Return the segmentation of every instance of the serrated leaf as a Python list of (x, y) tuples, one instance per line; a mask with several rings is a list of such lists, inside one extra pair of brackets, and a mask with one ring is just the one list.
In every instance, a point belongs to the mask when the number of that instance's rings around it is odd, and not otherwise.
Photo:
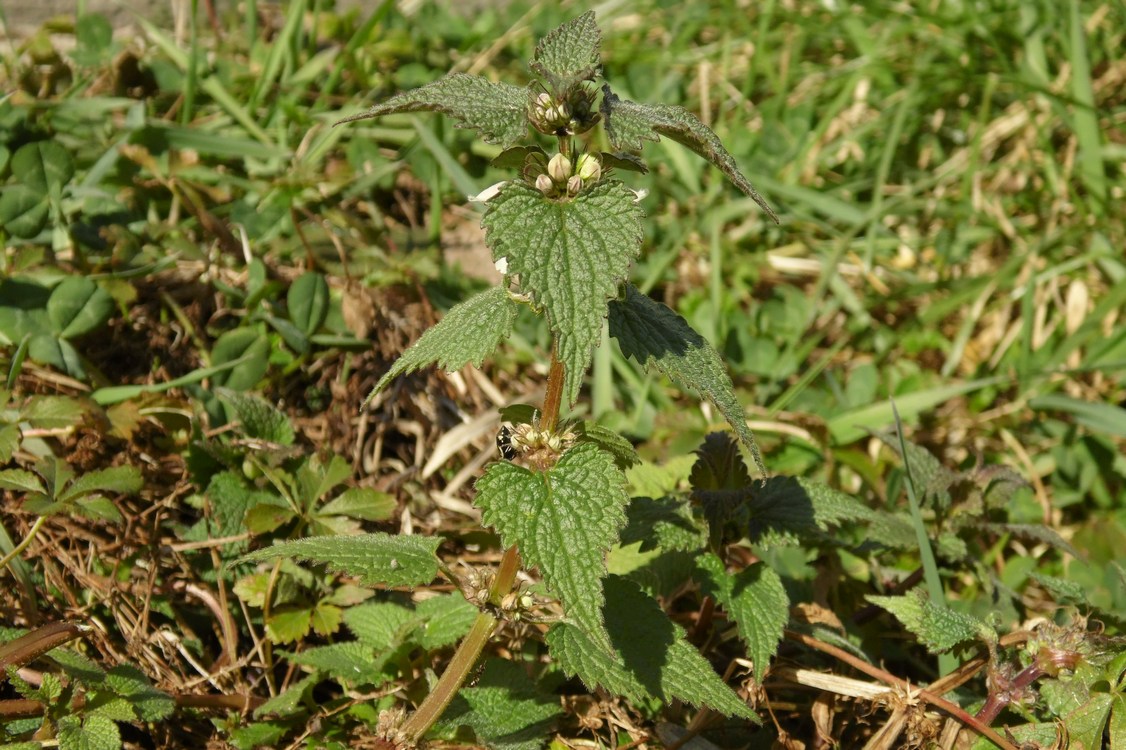
[(121, 737), (116, 724), (106, 717), (92, 716), (82, 718), (71, 715), (60, 717), (58, 724), (57, 738), (59, 750), (121, 750)]
[(371, 648), (357, 642), (345, 642), (309, 648), (297, 653), (288, 655), (287, 659), (293, 663), (312, 667), (336, 679), (345, 680), (350, 683), (380, 684), (387, 681), (389, 677), (382, 668), (383, 660), (376, 657)]
[(767, 544), (788, 543), (800, 539), (819, 539), (823, 533), (848, 521), (873, 519), (877, 514), (850, 495), (809, 479), (778, 476), (770, 478), (753, 489), (747, 502), (749, 517), (747, 535), (752, 541)]
[(438, 566), (436, 551), (443, 539), (410, 535), (393, 535), (381, 533), (343, 537), (312, 537), (275, 544), (271, 547), (253, 552), (238, 558), (238, 562), (253, 562), (281, 558), (299, 559), (327, 565), (330, 570), (357, 577), (367, 585), (408, 586), (430, 583), (437, 574)]
[(19, 447), (22, 440), (22, 433), (18, 424), (14, 423), (0, 426), (0, 465), (6, 464), (11, 461), (12, 456)]
[(321, 516), (330, 515), (343, 515), (353, 518), (374, 521), (380, 521), (388, 519), (394, 511), (397, 505), (397, 501), (392, 495), (369, 488), (350, 488), (334, 499), (317, 510), (317, 515)]
[(718, 136), (693, 114), (679, 105), (643, 104), (621, 99), (612, 92), (608, 85), (604, 85), (601, 111), (607, 134), (613, 149), (635, 151), (641, 149), (645, 140), (659, 141), (659, 135), (664, 135), (688, 148), (720, 169), (737, 187), (754, 201), (774, 222), (779, 223), (777, 215), (742, 173), (731, 154), (726, 150)]
[(129, 495), (136, 494), (143, 486), (143, 480), (140, 470), (133, 466), (119, 466), (85, 473), (79, 476), (69, 483), (62, 492), (58, 494), (58, 500), (65, 502), (73, 501), (92, 492), (109, 492)]
[(619, 530), (625, 522), (624, 506), (629, 501), (624, 489), (625, 479), (611, 456), (591, 443), (574, 445), (548, 472), (534, 472), (512, 463), (500, 462), (491, 464), (477, 483), (477, 505), (483, 510), (482, 521), (497, 530), (505, 546), (517, 545), (528, 565), (538, 566), (548, 587), (561, 600), (567, 616), (585, 630), (594, 642), (608, 643), (601, 620), (602, 590), (606, 552), (617, 540)]
[(732, 427), (746, 447), (750, 450), (761, 473), (766, 474), (753, 434), (748, 426), (744, 411), (735, 394), (734, 388), (719, 355), (712, 346), (679, 315), (666, 306), (641, 293), (632, 285), (627, 285), (624, 297), (609, 304), (609, 332), (618, 342), (624, 354), (647, 367), (654, 367), (682, 387), (700, 394), (712, 402)]
[(47, 313), (53, 330), (60, 338), (67, 339), (82, 335), (100, 327), (108, 321), (116, 306), (112, 297), (87, 276), (70, 276), (63, 280), (52, 292), (47, 304)]
[(271, 715), (286, 716), (294, 713), (300, 708), (300, 704), (305, 701), (307, 695), (323, 678), (317, 674), (310, 674), (292, 683), (282, 692), (274, 697), (269, 699), (255, 709), (252, 715), (256, 718)]
[(337, 124), (398, 113), (434, 111), (454, 117), (456, 126), (478, 130), (486, 141), (507, 148), (526, 136), (529, 124), (527, 117), (528, 89), (504, 83), (495, 83), (479, 76), (463, 74), (451, 74), (425, 86), (398, 94), (364, 113), (340, 120)]
[(236, 535), (244, 530), (244, 521), (249, 511), (258, 506), (270, 505), (277, 498), (272, 493), (247, 487), (239, 475), (231, 471), (224, 471), (213, 476), (208, 485), (206, 495), (210, 505), (210, 514), (199, 522), (209, 538), (222, 538)]
[(1111, 710), (1119, 696), (1106, 693), (1093, 693), (1088, 701), (1067, 716), (1065, 722), (1068, 731), (1069, 747), (1075, 750), (1101, 750), (1104, 746), (1103, 738)]
[(491, 659), (486, 662), (480, 677), (472, 685), (460, 691), (440, 720), (440, 726), (469, 726), (475, 733), (479, 741), (492, 750), (539, 750), (543, 745), (554, 721), (562, 713), (556, 696), (539, 692), (522, 665), (507, 660)]
[(601, 33), (596, 24), (594, 11), (588, 11), (577, 18), (563, 24), (547, 34), (537, 44), (532, 65), (533, 70), (550, 79), (558, 85), (565, 86), (575, 80), (588, 79), (598, 74), (600, 63)]
[(707, 530), (692, 515), (690, 507), (685, 503), (670, 497), (655, 499), (644, 497), (636, 497), (631, 500), (627, 513), (628, 523), (621, 533), (620, 544), (625, 545), (641, 541), (640, 551), (644, 552), (652, 549), (673, 550), (699, 550), (707, 544)]
[[(909, 465), (912, 479), (924, 503), (935, 505), (941, 503), (953, 484), (959, 480), (959, 474), (947, 468), (928, 450), (904, 439), (901, 446), (898, 434), (894, 431), (876, 431), (872, 433), (888, 446)], [(903, 447), (906, 451), (906, 456), (903, 455)]]
[(1007, 533), (1024, 540), (1046, 543), (1063, 551), (1077, 559), (1081, 558), (1080, 552), (1051, 527), (1040, 524), (984, 523), (981, 528), (999, 534)]
[(981, 639), (995, 642), (997, 637), (992, 628), (984, 622), (970, 615), (937, 605), (930, 601), (921, 589), (913, 589), (905, 596), (867, 596), (868, 601), (887, 610), (932, 653), (944, 653), (959, 645)]
[(428, 651), (450, 645), (457, 642), (466, 635), (478, 614), (478, 610), (458, 593), (448, 595), (436, 596), (418, 603), (416, 610), (425, 622), (424, 627), (414, 633), (420, 645)]
[(417, 629), (420, 617), (416, 612), (402, 605), (392, 602), (374, 602), (348, 608), (343, 615), (344, 625), (365, 645), (378, 651), (384, 651), (398, 647), (409, 633)]
[(577, 431), (579, 441), (593, 443), (613, 456), (615, 461), (619, 468), (625, 471), (640, 463), (641, 459), (631, 442), (612, 430), (596, 423), (587, 421), (579, 424)]
[(251, 393), (243, 393), (227, 388), (216, 388), (215, 392), (225, 403), (229, 404), (241, 426), (241, 432), (247, 437), (286, 446), (293, 445), (295, 433), (287, 415), (259, 396)]
[(789, 618), (789, 598), (777, 573), (763, 562), (758, 562), (730, 575), (717, 555), (708, 553), (698, 558), (698, 566), (704, 582), (701, 589), (715, 598), (736, 623), (740, 637), (746, 645), (754, 666), (754, 674), (757, 681), (762, 683), (765, 672), (781, 641), (784, 628)]
[(568, 623), (557, 624), (547, 633), (546, 640), (550, 651), (566, 674), (578, 676), (591, 689), (600, 687), (635, 701), (656, 698), (666, 702), (680, 700), (695, 706), (706, 706), (726, 715), (738, 716), (760, 722), (759, 718), (716, 674), (706, 659), (687, 641), (683, 630), (669, 619), (654, 600), (643, 593), (634, 583), (616, 576), (608, 576), (605, 581), (606, 591), (605, 618), (613, 649), (610, 653), (601, 648), (579, 629)]
[(72, 506), (74, 512), (89, 518), (114, 523), (120, 523), (125, 519), (110, 499), (98, 495), (79, 497)]
[(7, 469), (0, 472), (0, 489), (29, 493), (45, 494), (47, 489), (39, 476), (29, 471), (22, 469)]
[(106, 675), (105, 684), (115, 693), (128, 701), (136, 712), (136, 717), (144, 721), (155, 721), (169, 716), (175, 708), (175, 702), (172, 697), (156, 689), (139, 669), (127, 664), (121, 664), (109, 670)]
[(339, 630), (342, 620), (342, 612), (341, 608), (321, 600), (312, 610), (311, 626), (314, 632), (322, 636), (330, 636)]
[(525, 166), (527, 158), (533, 154), (542, 154), (546, 163), (547, 153), (543, 148), (538, 146), (515, 146), (506, 149), (491, 160), (490, 165), (500, 169), (521, 169)]
[(575, 403), (595, 346), (599, 341), (610, 298), (616, 297), (633, 260), (638, 256), (642, 239), (641, 221), (643, 214), (631, 191), (617, 180), (604, 180), (569, 201), (552, 201), (535, 189), (520, 182), (506, 182), (488, 203), (482, 222), (495, 259), (506, 258), (509, 273), (519, 275), (522, 287), (531, 293), (537, 306), (542, 306), (558, 342), (557, 355), (565, 366), (564, 399), (568, 405)]
[(1080, 583), (1071, 580), (1048, 575), (1032, 571), (1029, 576), (1047, 590), (1047, 591), (1058, 604), (1078, 606), (1089, 608), (1090, 606), (1086, 588)]
[(291, 322), (308, 337), (314, 334), (323, 324), (329, 309), (329, 288), (323, 273), (307, 272), (295, 280), (287, 292), (287, 308)]
[(268, 639), (275, 644), (289, 644), (305, 638), (310, 632), (312, 621), (312, 611), (310, 607), (303, 605), (282, 605), (272, 609), (265, 623), (265, 631)]
[(494, 351), (501, 340), (511, 333), (518, 307), (504, 287), (493, 287), (451, 308), (439, 323), (426, 331), (392, 366), (390, 370), (381, 378), (367, 398), (365, 404), (381, 392), (395, 377), (435, 364), (449, 372), (455, 371), (470, 363), (479, 368), (484, 359)]

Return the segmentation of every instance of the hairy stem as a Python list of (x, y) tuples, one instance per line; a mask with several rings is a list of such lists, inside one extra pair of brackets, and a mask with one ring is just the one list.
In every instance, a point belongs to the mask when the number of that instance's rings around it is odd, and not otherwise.
[(558, 343), (554, 343), (552, 351), (552, 355), (540, 425), (541, 430), (554, 431), (557, 425), (561, 405), (565, 370), (563, 363), (557, 357)]

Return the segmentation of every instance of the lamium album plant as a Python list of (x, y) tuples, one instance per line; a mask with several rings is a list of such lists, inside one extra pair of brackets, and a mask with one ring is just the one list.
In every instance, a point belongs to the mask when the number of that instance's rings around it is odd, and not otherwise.
[[(444, 576), (477, 613), (452, 657), (424, 695), (382, 713), (379, 740), (387, 747), (412, 748), (429, 736), (452, 738), (471, 729), (478, 743), (492, 747), (541, 747), (560, 711), (550, 686), (578, 679), (587, 689), (624, 697), (645, 714), (695, 707), (694, 730), (723, 715), (745, 727), (761, 723), (762, 682), (790, 622), (790, 597), (764, 550), (787, 545), (823, 546), (848, 525), (875, 522), (879, 514), (845, 493), (807, 480), (768, 476), (734, 389), (717, 351), (678, 314), (629, 283), (630, 269), (642, 248), (644, 215), (627, 176), (647, 170), (639, 155), (647, 141), (670, 137), (716, 166), (776, 223), (777, 217), (712, 131), (684, 107), (629, 102), (601, 78), (600, 35), (593, 12), (585, 14), (543, 37), (530, 64), (533, 82), (522, 87), (457, 73), (401, 94), (341, 123), (399, 113), (430, 111), (443, 113), (502, 149), (493, 164), (514, 170), (514, 177), (481, 192), (485, 237), (503, 281), (454, 307), (394, 363), (378, 382), (368, 401), (402, 375), (434, 364), (448, 371), (481, 364), (509, 337), (519, 314), (542, 315), (551, 334), (550, 361), (543, 403), (513, 405), (502, 410), (501, 456), (476, 479), (474, 502), (503, 549), (496, 567), (456, 567), (440, 558), (441, 538), (383, 533), (310, 537), (276, 544), (241, 557), (242, 562), (293, 558), (322, 564), (376, 587), (415, 587)], [(628, 439), (594, 422), (570, 416), (605, 325), (624, 355), (710, 401), (731, 429), (711, 434), (698, 449), (689, 479), (690, 492), (652, 491), (657, 497), (629, 497), (627, 472), (640, 461)], [(948, 628), (940, 585), (926, 597), (884, 597), (879, 601), (926, 641), (929, 623), (941, 623), (936, 652), (976, 639), (990, 627), (971, 618)], [(691, 633), (668, 615), (661, 605), (688, 590), (701, 598)], [(483, 657), (490, 640), (506, 627), (538, 645), (507, 650), (510, 660)], [(928, 546), (926, 531), (897, 517), (884, 519), (887, 538)], [(1002, 748), (1012, 744), (950, 703), (942, 709)], [(639, 562), (608, 571), (607, 554), (623, 545), (638, 545)], [(721, 677), (709, 657), (720, 642), (726, 651), (713, 661), (741, 666)], [(815, 649), (822, 641), (792, 631), (790, 636)], [(350, 628), (363, 631), (363, 624), (344, 615)], [(888, 439), (907, 458), (906, 444)]]

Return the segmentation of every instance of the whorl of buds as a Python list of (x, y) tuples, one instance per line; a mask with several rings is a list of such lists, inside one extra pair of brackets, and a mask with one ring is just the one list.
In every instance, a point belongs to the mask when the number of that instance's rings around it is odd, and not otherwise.
[(528, 110), (529, 120), (535, 129), (544, 134), (558, 136), (574, 135), (586, 132), (598, 122), (600, 116), (594, 109), (594, 101), (596, 93), (581, 85), (574, 85), (559, 98), (549, 92), (541, 92), (530, 100)]
[(572, 165), (569, 159), (560, 152), (551, 158), (547, 166), (547, 174), (556, 185), (566, 184), (572, 173)]
[(601, 177), (601, 165), (597, 156), (592, 154), (582, 154), (575, 164), (561, 153), (552, 157), (543, 168), (541, 154), (530, 155), (525, 163), (524, 172), (525, 178), (532, 182), (537, 189), (549, 198), (573, 198), (586, 188), (598, 182)]

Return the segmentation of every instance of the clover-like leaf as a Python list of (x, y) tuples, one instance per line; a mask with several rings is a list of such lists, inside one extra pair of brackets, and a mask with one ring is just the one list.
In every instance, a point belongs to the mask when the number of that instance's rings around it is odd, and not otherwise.
[(439, 323), (426, 331), (414, 345), (407, 349), (377, 383), (365, 401), (369, 402), (384, 389), (395, 377), (434, 364), (451, 373), (469, 364), (479, 367), (485, 358), (493, 352), (501, 340), (511, 333), (518, 306), (504, 287), (493, 287), (451, 308)]
[(617, 467), (612, 456), (590, 442), (572, 447), (548, 472), (535, 472), (512, 463), (500, 462), (491, 465), (477, 483), (477, 505), (483, 509), (482, 521), (498, 531), (505, 546), (517, 545), (526, 562), (539, 567), (549, 588), (562, 601), (565, 612), (594, 642), (607, 645), (601, 610), (603, 599), (601, 581), (606, 572), (605, 553), (618, 539), (618, 532), (625, 522), (624, 507), (628, 501), (623, 473)]
[(495, 83), (479, 76), (464, 74), (451, 74), (424, 86), (398, 94), (363, 113), (341, 119), (337, 124), (398, 113), (434, 111), (453, 117), (458, 127), (478, 130), (486, 141), (498, 144), (505, 148), (513, 145), (527, 134), (528, 126), (527, 111), (528, 89), (503, 83)]
[(643, 236), (641, 226), (642, 211), (634, 200), (635, 195), (619, 181), (605, 180), (569, 201), (551, 201), (539, 191), (520, 182), (507, 182), (489, 202), (482, 222), (495, 259), (506, 258), (509, 273), (520, 275), (520, 283), (545, 310), (553, 333), (558, 337), (558, 356), (565, 366), (564, 397), (568, 405), (575, 403), (594, 347), (599, 341), (610, 298), (616, 297), (633, 260), (638, 256)]
[(611, 575), (605, 581), (606, 595), (605, 620), (612, 644), (612, 652), (598, 648), (589, 635), (569, 623), (561, 623), (553, 627), (545, 638), (552, 655), (567, 674), (576, 675), (590, 688), (600, 687), (636, 701), (654, 697), (666, 702), (678, 699), (695, 706), (707, 706), (723, 714), (760, 721), (759, 717), (722, 681), (705, 658), (686, 640), (683, 629), (671, 621), (656, 602), (629, 580)]
[(692, 113), (678, 105), (643, 104), (621, 99), (611, 91), (608, 85), (604, 85), (601, 110), (607, 133), (613, 148), (633, 151), (640, 150), (645, 140), (658, 141), (661, 134), (685, 146), (717, 167), (743, 192), (753, 200), (774, 222), (779, 223), (778, 216), (739, 169), (734, 157), (726, 150), (718, 136)]
[(60, 338), (69, 339), (94, 330), (104, 324), (113, 313), (114, 305), (112, 297), (86, 276), (71, 276), (63, 280), (52, 292), (47, 304), (47, 312), (53, 330)]
[(643, 294), (631, 285), (627, 285), (625, 297), (609, 303), (609, 332), (618, 342), (624, 354), (647, 366), (652, 366), (683, 387), (701, 394), (712, 402), (733, 428), (743, 443), (751, 452), (759, 471), (765, 476), (766, 471), (753, 435), (719, 355), (710, 344), (673, 310)]

